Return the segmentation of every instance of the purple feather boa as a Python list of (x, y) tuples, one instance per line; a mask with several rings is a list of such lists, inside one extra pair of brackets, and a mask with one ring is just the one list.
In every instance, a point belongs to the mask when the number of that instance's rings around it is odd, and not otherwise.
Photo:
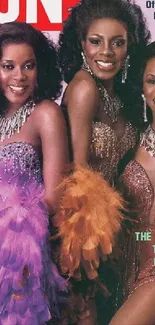
[(10, 168), (6, 170), (4, 164), (0, 163), (0, 168), (0, 325), (42, 325), (52, 317), (51, 313), (58, 316), (58, 312), (59, 296), (61, 296), (61, 291), (66, 291), (65, 281), (59, 275), (55, 265), (50, 260), (50, 255), (48, 241), (49, 234), (48, 229), (48, 212), (41, 200), (43, 196), (44, 189), (42, 184), (38, 183), (35, 179), (29, 178), (25, 172), (20, 174), (20, 170), (15, 176)]

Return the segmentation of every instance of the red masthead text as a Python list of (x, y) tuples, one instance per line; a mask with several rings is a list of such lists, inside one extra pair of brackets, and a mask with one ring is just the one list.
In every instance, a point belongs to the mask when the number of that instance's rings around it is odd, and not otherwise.
[(62, 29), (62, 22), (67, 18), (69, 13), (68, 8), (72, 7), (77, 4), (80, 0), (56, 0), (58, 1), (52, 0), (0, 0), (0, 23), (12, 21), (18, 21), (30, 23), (36, 28), (43, 31), (58, 31)]

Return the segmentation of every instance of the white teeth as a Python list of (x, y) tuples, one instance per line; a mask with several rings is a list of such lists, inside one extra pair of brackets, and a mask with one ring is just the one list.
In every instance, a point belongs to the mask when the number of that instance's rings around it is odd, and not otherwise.
[(10, 86), (9, 86), (11, 90), (12, 89), (13, 91), (20, 92), (22, 91), (26, 88), (24, 87)]
[(103, 67), (108, 67), (113, 66), (113, 63), (112, 62), (108, 62), (98, 61), (96, 62)]

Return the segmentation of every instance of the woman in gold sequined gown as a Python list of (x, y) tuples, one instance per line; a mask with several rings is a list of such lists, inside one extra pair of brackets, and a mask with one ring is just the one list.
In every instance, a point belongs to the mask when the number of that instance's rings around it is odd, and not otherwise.
[[(134, 53), (139, 50), (141, 51), (146, 44), (149, 38), (149, 33), (146, 28), (144, 18), (140, 9), (137, 5), (131, 4), (130, 1), (116, 0), (83, 0), (76, 6), (70, 9), (71, 13), (65, 24), (59, 40), (60, 47), (59, 52), (60, 63), (65, 80), (68, 84), (63, 97), (62, 104), (64, 111), (68, 117), (68, 129), (70, 134), (71, 160), (79, 164), (85, 164), (89, 163), (94, 169), (101, 172), (106, 180), (112, 184), (117, 176), (117, 168), (119, 162), (129, 150), (134, 148), (136, 143), (136, 131), (129, 120), (132, 120), (130, 102), (132, 89), (136, 72), (136, 63), (134, 57)], [(95, 305), (92, 313), (92, 299), (91, 302), (91, 309), (88, 302), (84, 320), (81, 318), (77, 324), (89, 324), (93, 325), (96, 323), (95, 310)], [(141, 22), (141, 31), (139, 34), (139, 28)], [(90, 269), (88, 268), (87, 276), (89, 277), (89, 273)]]
[[(143, 84), (142, 97), (144, 101), (144, 121), (148, 122), (140, 136), (140, 142), (134, 158), (129, 162), (120, 178), (119, 185), (125, 198), (129, 203), (130, 216), (134, 219), (131, 226), (129, 235), (125, 238), (124, 249), (124, 263), (122, 271), (123, 289), (123, 300), (125, 301), (110, 323), (110, 325), (116, 325), (120, 324), (127, 325), (150, 325), (155, 324), (155, 310), (154, 306), (155, 294), (155, 210), (155, 126), (155, 41), (146, 48), (143, 60), (139, 83), (143, 80)], [(142, 116), (142, 112), (138, 119), (140, 120)]]

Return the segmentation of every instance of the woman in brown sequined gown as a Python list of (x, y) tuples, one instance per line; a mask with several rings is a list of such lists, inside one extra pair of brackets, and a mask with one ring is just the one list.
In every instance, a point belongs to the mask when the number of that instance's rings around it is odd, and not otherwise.
[[(65, 80), (68, 84), (63, 97), (62, 104), (65, 112), (68, 116), (68, 123), (70, 135), (71, 146), (71, 158), (75, 163), (82, 164), (88, 163), (96, 170), (101, 172), (107, 181), (112, 185), (117, 175), (118, 163), (130, 149), (134, 148), (136, 143), (136, 132), (129, 120), (130, 104), (130, 94), (134, 83), (133, 78), (136, 73), (136, 63), (134, 59), (134, 54), (137, 49), (141, 50), (147, 42), (149, 38), (149, 33), (146, 29), (143, 16), (140, 8), (129, 1), (117, 0), (83, 0), (75, 7), (71, 8), (71, 13), (65, 24), (59, 40), (60, 48), (59, 55), (60, 59), (60, 63)], [(76, 324), (84, 325), (89, 324), (94, 325), (96, 320), (88, 305), (87, 312), (88, 317), (80, 320)], [(141, 23), (141, 32), (139, 33), (140, 21)], [(89, 268), (86, 276), (89, 276)]]
[[(155, 310), (154, 306), (155, 294), (155, 211), (155, 128), (155, 41), (147, 47), (142, 64), (143, 91), (144, 107), (146, 106), (147, 113), (150, 124), (145, 127), (144, 131), (141, 133), (140, 142), (134, 159), (129, 162), (120, 178), (120, 183), (124, 196), (129, 203), (129, 208), (134, 219), (129, 234), (124, 243), (124, 267), (122, 271), (123, 285), (123, 299), (125, 301), (110, 323), (110, 325), (155, 325)], [(146, 119), (146, 113), (144, 112), (145, 121)]]

